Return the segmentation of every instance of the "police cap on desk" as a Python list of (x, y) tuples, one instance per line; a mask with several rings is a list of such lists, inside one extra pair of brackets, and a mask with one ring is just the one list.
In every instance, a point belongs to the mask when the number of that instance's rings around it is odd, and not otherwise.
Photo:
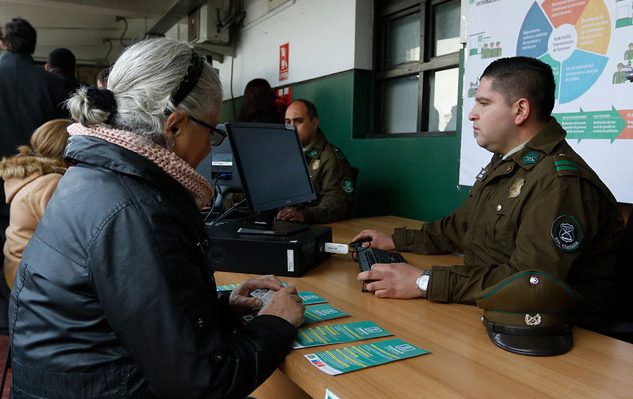
[(477, 305), (484, 310), (482, 321), (490, 338), (497, 346), (514, 353), (536, 356), (548, 356), (564, 354), (570, 350), (573, 344), (569, 313), (582, 297), (576, 291), (564, 282), (544, 272), (532, 270), (520, 272), (483, 291), (476, 299)]

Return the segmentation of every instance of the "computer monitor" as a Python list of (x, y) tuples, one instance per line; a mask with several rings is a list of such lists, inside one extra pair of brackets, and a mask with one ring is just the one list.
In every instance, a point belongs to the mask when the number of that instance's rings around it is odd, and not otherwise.
[[(246, 195), (251, 211), (256, 214), (276, 213), (277, 209), (316, 200), (317, 196), (310, 178), (306, 161), (299, 140), (294, 127), (281, 124), (237, 123), (228, 123), (226, 127), (233, 151), (234, 159), (237, 164), (243, 189)], [(282, 230), (290, 227), (277, 222), (271, 226), (275, 230)], [(272, 218), (268, 216), (269, 225)]]
[[(232, 149), (230, 140), (224, 140), (221, 145), (214, 147), (208, 156), (204, 158), (195, 170), (204, 177), (214, 188), (214, 209), (222, 209), (223, 198), (226, 194), (232, 192), (242, 192), (241, 182), (236, 162), (234, 162)], [(226, 131), (225, 124), (218, 124), (216, 128)]]

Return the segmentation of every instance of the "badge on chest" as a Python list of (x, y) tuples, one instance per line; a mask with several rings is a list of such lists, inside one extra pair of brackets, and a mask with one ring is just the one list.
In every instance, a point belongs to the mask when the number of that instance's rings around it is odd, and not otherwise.
[(525, 182), (525, 178), (515, 178), (510, 187), (508, 191), (508, 198), (515, 198), (519, 196), (523, 187)]

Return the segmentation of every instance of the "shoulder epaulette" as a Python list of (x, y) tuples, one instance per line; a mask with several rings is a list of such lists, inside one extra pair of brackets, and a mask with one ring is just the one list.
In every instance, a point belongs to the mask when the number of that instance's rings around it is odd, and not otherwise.
[(346, 158), (342, 151), (337, 147), (334, 147), (334, 149), (335, 155), (337, 159), (344, 159)]
[(555, 156), (554, 161), (554, 165), (559, 176), (581, 176), (581, 166), (575, 161), (565, 153), (560, 153)]

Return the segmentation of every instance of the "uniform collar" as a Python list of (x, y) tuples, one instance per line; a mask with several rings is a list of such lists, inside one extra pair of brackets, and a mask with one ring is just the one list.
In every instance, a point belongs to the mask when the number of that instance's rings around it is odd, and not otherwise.
[(311, 144), (306, 147), (308, 149), (304, 151), (305, 156), (314, 159), (318, 158), (321, 153), (324, 149), (327, 143), (325, 137), (319, 127), (318, 129), (315, 138)]
[(527, 142), (524, 142), (512, 149), (506, 154), (502, 156), (502, 159), (505, 160), (509, 158), (516, 153), (522, 150), (525, 146)]
[(515, 163), (525, 169), (531, 169), (543, 159), (545, 154), (551, 154), (558, 145), (565, 139), (566, 133), (554, 117), (551, 117), (547, 125), (535, 136), (525, 144), (524, 148), (513, 154), (511, 158)]
[(526, 144), (526, 147), (549, 154), (565, 139), (566, 133), (564, 130), (554, 117), (551, 117), (547, 125), (534, 137)]

